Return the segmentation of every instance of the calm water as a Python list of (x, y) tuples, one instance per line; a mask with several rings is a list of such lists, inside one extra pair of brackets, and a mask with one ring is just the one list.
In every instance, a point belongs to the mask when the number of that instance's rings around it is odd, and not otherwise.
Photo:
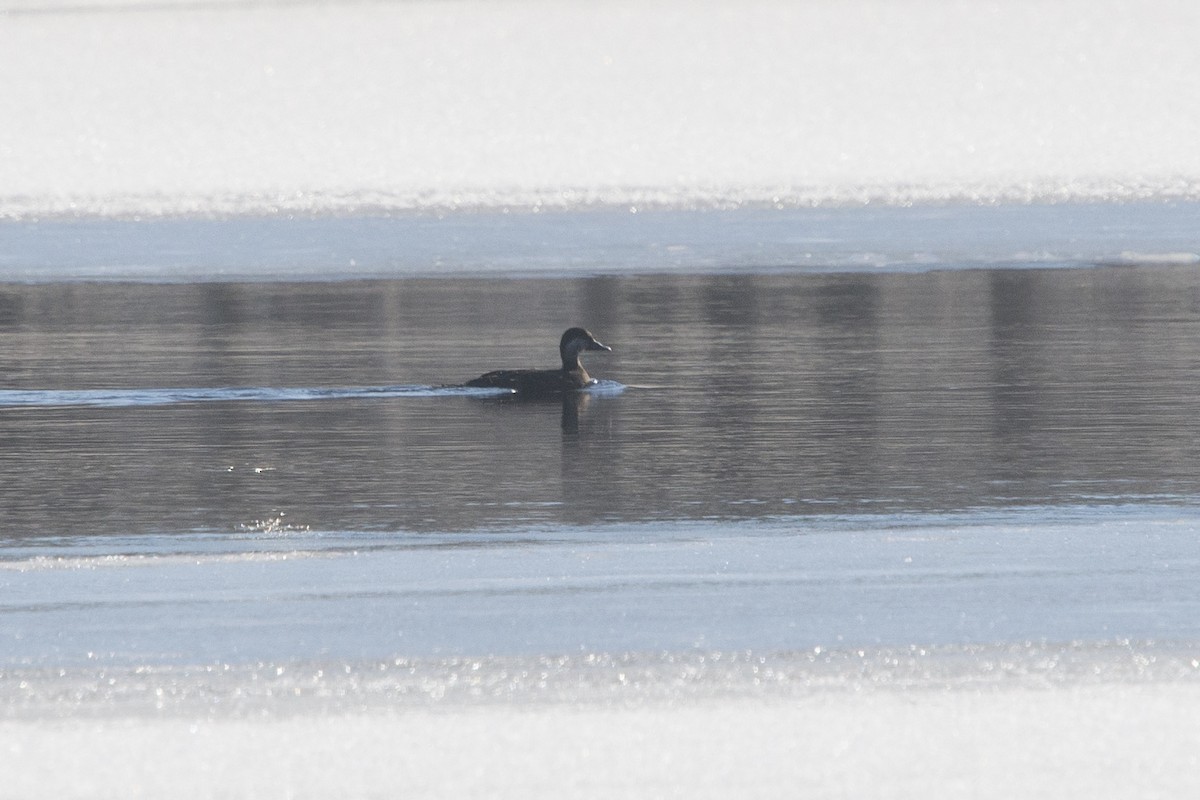
[[(793, 276), (632, 277), (567, 280), (421, 280), (328, 284), (48, 285), (0, 288), (1, 381), (0, 536), (9, 541), (31, 536), (229, 531), (278, 523), (323, 530), (449, 531), (630, 521), (937, 510), (1118, 501), (1191, 501), (1200, 495), (1200, 269), (1164, 267)], [(562, 402), (532, 403), (430, 390), (497, 367), (553, 365), (560, 331), (584, 323), (615, 350), (588, 360), (593, 375), (629, 387)]]

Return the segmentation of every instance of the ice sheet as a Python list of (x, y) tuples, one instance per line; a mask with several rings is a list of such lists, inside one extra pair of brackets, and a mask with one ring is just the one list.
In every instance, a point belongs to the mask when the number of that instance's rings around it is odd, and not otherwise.
[(99, 2), (86, 4), (9, 0), (0, 7), (0, 73), (7, 76), (0, 103), (0, 215), (11, 218), (53, 214), (216, 214), (519, 206), (792, 204), (931, 201), (1120, 200), (1200, 195), (1200, 54), (1194, 46), (1200, 8), (1185, 0), (968, 3), (947, 0), (835, 3), (432, 2), (299, 4)]
[(31, 282), (66, 281), (145, 281), (183, 282), (494, 276), (519, 277), (569, 277), (598, 275), (808, 272), (908, 272), (952, 269), (1194, 265), (1200, 262), (1200, 201), (1037, 205), (675, 210), (636, 213), (615, 209), (547, 213), (461, 212), (443, 214), (413, 213), (343, 217), (237, 217), (225, 219), (52, 220), (0, 223), (0, 280)]
[(487, 797), (772, 798), (783, 796), (911, 798), (951, 794), (982, 798), (1177, 798), (1194, 796), (1200, 788), (1200, 735), (1195, 721), (1200, 698), (1197, 685), (1117, 683), (1046, 690), (1015, 688), (993, 692), (915, 691), (830, 692), (772, 702), (769, 692), (753, 700), (722, 698), (683, 704), (510, 708), (481, 706), (393, 713), (350, 713), (325, 717), (90, 719), (0, 722), (0, 796), (26, 798), (100, 797), (251, 798)]
[(628, 652), (769, 651), (1037, 642), (1200, 641), (1200, 602), (1191, 590), (1199, 570), (1194, 543), (1199, 522), (1190, 507), (1105, 506), (937, 515), (794, 516), (755, 522), (672, 522), (462, 533), (330, 532), (288, 526), (289, 519), (239, 530), (136, 537), (75, 536), (10, 540), (0, 561), (0, 668), (234, 664), (325, 660), (353, 662), (405, 657), (549, 656)]

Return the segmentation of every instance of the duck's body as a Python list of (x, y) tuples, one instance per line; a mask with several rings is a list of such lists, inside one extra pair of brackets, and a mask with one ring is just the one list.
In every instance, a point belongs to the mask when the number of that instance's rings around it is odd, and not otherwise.
[(594, 382), (579, 360), (580, 354), (585, 351), (612, 351), (609, 347), (596, 340), (589, 332), (581, 328), (571, 328), (564, 333), (560, 343), (561, 368), (544, 370), (526, 369), (493, 371), (466, 382), (466, 386), (480, 388), (508, 388), (525, 397), (550, 397), (581, 390)]
[(525, 369), (492, 371), (467, 382), (465, 386), (479, 388), (504, 388), (511, 389), (521, 395), (536, 396), (548, 396), (581, 390), (591, 384), (592, 380), (586, 371), (581, 368), (577, 370), (554, 369), (546, 370)]

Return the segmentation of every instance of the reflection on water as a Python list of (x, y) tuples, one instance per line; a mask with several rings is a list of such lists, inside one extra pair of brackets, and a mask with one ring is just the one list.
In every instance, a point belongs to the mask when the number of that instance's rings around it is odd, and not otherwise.
[[(577, 525), (603, 521), (945, 509), (1151, 496), (1166, 500), (1199, 496), (1200, 272), (1191, 267), (1149, 269), (947, 271), (913, 274), (647, 276), (560, 280), (420, 280), (328, 284), (84, 285), (7, 286), (0, 290), (0, 388), (10, 391), (115, 391), (201, 389), (209, 394), (180, 402), (61, 406), (0, 402), (1, 535), (127, 533), (288, 525), (329, 530), (454, 530), (516, 525)], [(494, 368), (554, 365), (561, 330), (576, 323), (592, 330), (615, 350), (588, 358), (589, 372), (631, 388), (551, 403), (445, 393), (329, 392), (213, 398), (211, 388), (302, 389), (453, 384)]]

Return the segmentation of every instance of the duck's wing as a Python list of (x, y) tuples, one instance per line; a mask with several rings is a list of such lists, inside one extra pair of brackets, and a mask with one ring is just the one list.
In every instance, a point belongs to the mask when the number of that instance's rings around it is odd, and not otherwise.
[(466, 386), (480, 388), (507, 388), (526, 396), (544, 396), (555, 395), (579, 389), (582, 385), (579, 375), (559, 370), (502, 370), (487, 373), (477, 378), (467, 382)]
[(516, 389), (526, 377), (534, 373), (534, 370), (496, 370), (484, 374), (466, 382), (465, 386), (477, 388), (505, 388)]

